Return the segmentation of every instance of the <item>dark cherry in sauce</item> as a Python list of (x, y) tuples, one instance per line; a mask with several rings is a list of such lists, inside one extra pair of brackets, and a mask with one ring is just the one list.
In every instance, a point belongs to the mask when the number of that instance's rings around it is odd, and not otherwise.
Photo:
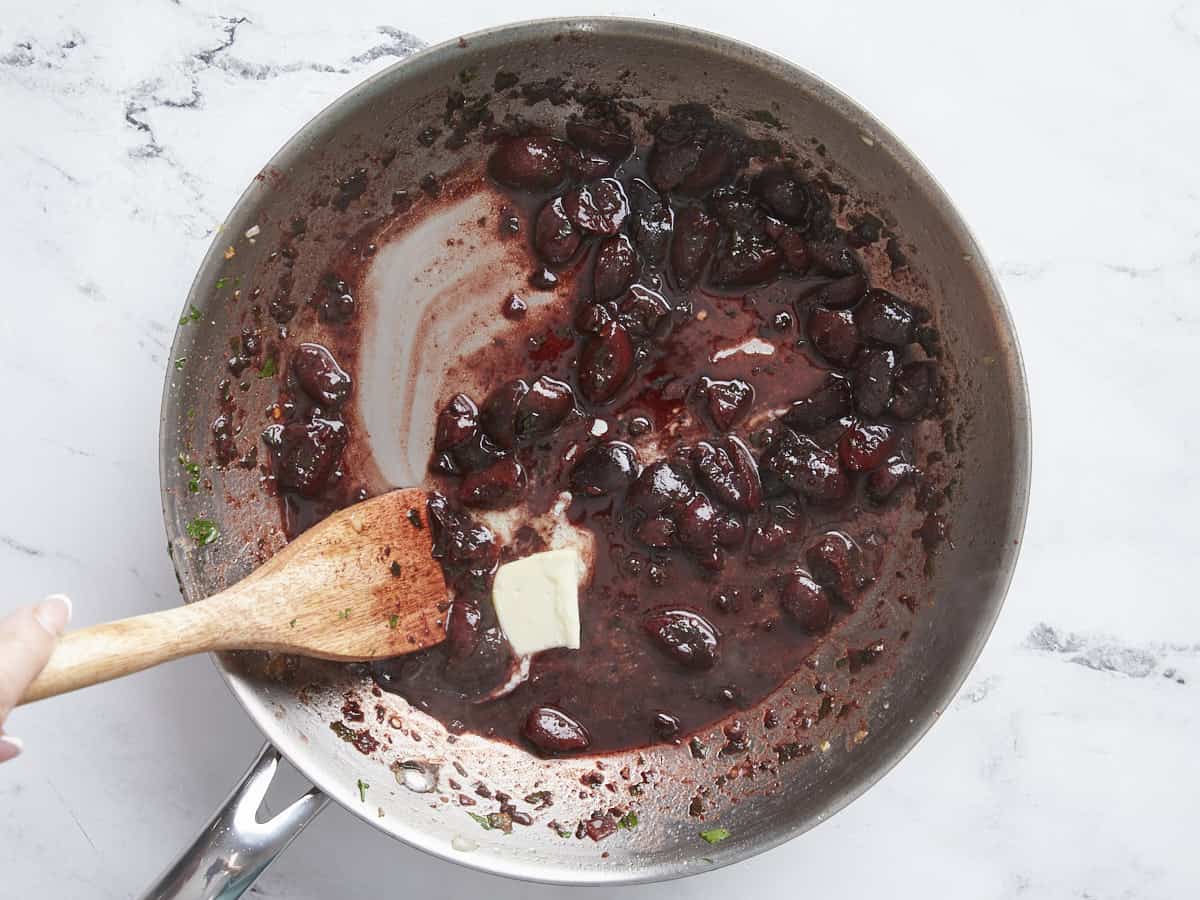
[[(826, 187), (697, 107), (684, 105), (655, 121), (653, 142), (641, 146), (608, 121), (573, 119), (562, 136), (532, 133), (501, 138), (492, 149), (486, 172), (507, 196), (510, 234), (527, 245), (532, 284), (548, 288), (570, 277), (575, 300), (554, 325), (565, 349), (552, 354), (530, 349), (518, 370), (501, 372), (489, 397), (453, 396), (439, 412), (430, 469), (440, 489), (428, 505), (435, 552), (454, 591), (444, 645), (370, 666), (377, 683), (454, 727), (507, 739), (546, 755), (593, 753), (663, 741), (675, 742), (769, 695), (858, 604), (878, 574), (878, 556), (863, 549), (859, 510), (890, 510), (921, 477), (913, 453), (913, 423), (933, 413), (940, 389), (936, 359), (919, 338), (927, 314), (909, 300), (873, 287), (855, 250), (866, 240), (837, 228)], [(596, 559), (581, 598), (582, 647), (536, 654), (527, 681), (503, 694), (515, 664), (491, 604), (491, 583), (499, 563), (545, 548), (547, 536), (526, 525), (505, 546), (483, 521), (489, 509), (527, 510), (530, 521), (552, 509), (564, 490), (572, 493), (566, 521), (595, 535)], [(349, 435), (339, 413), (352, 387), (347, 371), (317, 349), (301, 349), (291, 361), (287, 415), (264, 436), (293, 534), (349, 501), (342, 457)], [(331, 283), (321, 315), (331, 329), (355, 313), (346, 285)], [(499, 310), (516, 328), (526, 321), (524, 303), (510, 297)], [(771, 357), (725, 351), (752, 339), (772, 344)], [(740, 752), (737, 733), (727, 736), (729, 752)]]

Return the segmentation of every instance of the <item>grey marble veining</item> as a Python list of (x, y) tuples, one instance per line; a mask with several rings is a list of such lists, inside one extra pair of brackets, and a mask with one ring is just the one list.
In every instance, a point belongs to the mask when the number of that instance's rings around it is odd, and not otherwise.
[[(1034, 413), (1034, 488), (1023, 558), (998, 627), (967, 686), (922, 744), (868, 795), (807, 836), (742, 865), (679, 883), (628, 889), (630, 897), (721, 897), (787, 883), (806, 896), (1172, 898), (1195, 896), (1200, 867), (1192, 836), (1200, 803), (1200, 605), (1194, 575), (1200, 414), (1194, 380), (1200, 329), (1200, 2), (955, 4), (923, 0), (902, 4), (850, 0), (837, 4), (615, 3), (599, 11), (683, 21), (751, 41), (809, 67), (865, 103), (917, 151), (955, 199), (1000, 273), (1026, 354)], [(164, 546), (158, 499), (156, 437), (161, 378), (178, 310), (199, 260), (236, 197), (278, 146), (314, 113), (356, 83), (423, 44), (510, 19), (598, 11), (580, 3), (434, 4), (133, 0), (111, 3), (0, 1), (0, 272), (0, 364), (5, 389), (0, 462), (0, 570), (5, 574), (1, 610), (57, 589), (72, 593), (80, 625), (161, 607), (178, 596)], [(255, 751), (259, 739), (205, 659), (196, 659), (15, 713), (10, 730), (26, 739), (27, 755), (0, 770), (0, 897), (122, 898), (135, 893), (198, 828)], [(330, 809), (258, 884), (258, 896), (300, 898), (383, 895), (553, 897), (559, 890), (499, 881), (423, 857)]]

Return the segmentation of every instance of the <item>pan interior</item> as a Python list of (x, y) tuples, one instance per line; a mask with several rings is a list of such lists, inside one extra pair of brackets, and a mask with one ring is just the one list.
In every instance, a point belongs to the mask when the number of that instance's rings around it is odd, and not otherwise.
[[(305, 218), (310, 241), (341, 229), (333, 205), (312, 206), (359, 167), (372, 179), (362, 205), (382, 210), (397, 189), (415, 190), (423, 175), (457, 172), (487, 152), (473, 137), (457, 151), (413, 140), (426, 125), (444, 122), (449, 92), (491, 93), (491, 111), (559, 129), (572, 104), (534, 103), (493, 88), (497, 72), (514, 73), (526, 84), (560, 76), (576, 84), (613, 85), (648, 109), (695, 100), (829, 168), (852, 194), (888, 215), (910, 251), (909, 275), (941, 327), (947, 358), (957, 373), (950, 439), (956, 486), (944, 511), (952, 532), (921, 595), (927, 601), (894, 659), (894, 675), (867, 687), (853, 735), (830, 716), (800, 740), (758, 732), (749, 758), (695, 757), (686, 745), (584, 759), (537, 761), (522, 750), (469, 735), (451, 739), (439, 725), (391, 695), (374, 696), (363, 672), (348, 668), (229, 655), (219, 663), (235, 694), (275, 745), (332, 798), (384, 831), (440, 856), (500, 874), (565, 883), (614, 883), (680, 876), (738, 860), (800, 833), (843, 807), (898, 761), (944, 708), (981, 650), (1008, 585), (1023, 522), (1028, 470), (1027, 415), (1019, 356), (1003, 302), (968, 232), (941, 191), (898, 141), (866, 113), (807, 73), (751, 48), (715, 36), (659, 23), (600, 19), (532, 23), (495, 30), (426, 51), (364, 83), (308, 124), (264, 169), (226, 220), (223, 236), (259, 231), (254, 243), (238, 238), (236, 258), (225, 259), (228, 237), (217, 237), (187, 300), (201, 315), (179, 331), (171, 358), (187, 357), (187, 368), (170, 371), (164, 395), (162, 427), (164, 514), (183, 593), (191, 601), (238, 579), (283, 542), (276, 500), (263, 494), (254, 468), (213, 472), (213, 493), (189, 494), (179, 461), (211, 455), (210, 424), (219, 412), (216, 384), (250, 303), (231, 303), (224, 278), (263, 289), (264, 304), (275, 287), (271, 257), (297, 218)], [(473, 335), (470, 310), (454, 310), (435, 335), (409, 307), (377, 305), (377, 333), (409, 336), (361, 359), (359, 415), (370, 432), (381, 483), (411, 483), (422, 472), (437, 383), (450, 353)], [(485, 828), (459, 800), (481, 785), (522, 799), (548, 790), (556, 802), (529, 827)], [(378, 261), (376, 291), (382, 296), (421, 275), (427, 304), (436, 304), (464, 273), (415, 271), (412, 244)], [(574, 824), (598, 809), (633, 805), (639, 824), (600, 843), (560, 836), (553, 822)], [(379, 745), (368, 755), (330, 728), (350, 692), (359, 700)], [(199, 549), (185, 526), (198, 516), (217, 522), (222, 540)], [(252, 379), (242, 401), (247, 409), (264, 409), (272, 401), (267, 383)], [(800, 710), (808, 695), (783, 687), (771, 701), (783, 711)], [(731, 835), (716, 845), (700, 840), (699, 831), (720, 827)], [(688, 813), (700, 787), (706, 788), (703, 819)], [(444, 222), (411, 239), (433, 245)], [(813, 664), (832, 673), (834, 649)], [(253, 444), (260, 425), (251, 418), (244, 440)], [(899, 595), (906, 586), (885, 582), (877, 590)], [(365, 799), (357, 787), (359, 778), (373, 786)]]

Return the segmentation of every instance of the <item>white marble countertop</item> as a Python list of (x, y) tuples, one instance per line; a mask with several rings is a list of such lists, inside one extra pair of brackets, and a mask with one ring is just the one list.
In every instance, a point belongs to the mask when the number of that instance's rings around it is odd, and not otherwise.
[[(961, 696), (916, 750), (864, 798), (807, 836), (741, 865), (674, 884), (626, 889), (625, 897), (717, 897), (790, 883), (803, 896), (1165, 898), (1195, 896), (1200, 870), (1194, 837), (1200, 801), (1200, 605), (1194, 580), (1200, 408), (1190, 384), (1200, 358), (1200, 2), (964, 4), (932, 1), (815, 3), (604, 3), (435, 4), (129, 0), (118, 3), (6, 0), (0, 4), (0, 273), (0, 363), (5, 389), (0, 494), (0, 611), (58, 589), (73, 595), (79, 625), (162, 607), (178, 597), (161, 527), (156, 458), (160, 386), (175, 316), (213, 230), (260, 166), (303, 121), (345, 90), (419, 45), (511, 19), (589, 12), (654, 16), (724, 32), (794, 59), (848, 92), (890, 125), (942, 180), (999, 270), (1025, 350), (1035, 421), (1034, 490), (1023, 557), (999, 626)], [(26, 756), (0, 769), (0, 896), (125, 898), (143, 887), (200, 826), (252, 757), (261, 737), (201, 657), (15, 713), (9, 726), (27, 742)], [(258, 895), (297, 898), (388, 896), (550, 898), (562, 892), (465, 871), (394, 843), (337, 809), (329, 809), (258, 883)]]

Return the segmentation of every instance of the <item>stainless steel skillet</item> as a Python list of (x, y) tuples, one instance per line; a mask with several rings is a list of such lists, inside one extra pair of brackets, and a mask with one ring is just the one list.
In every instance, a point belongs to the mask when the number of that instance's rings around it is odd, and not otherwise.
[[(422, 176), (450, 171), (485, 151), (475, 139), (454, 150), (413, 140), (426, 125), (442, 121), (449, 93), (492, 94), (489, 107), (499, 120), (507, 111), (546, 125), (560, 124), (572, 105), (532, 104), (492, 89), (496, 71), (515, 73), (525, 83), (563, 76), (578, 83), (621, 84), (623, 93), (650, 108), (697, 100), (828, 168), (837, 181), (892, 223), (908, 251), (909, 265), (897, 276), (934, 311), (954, 380), (947, 458), (956, 485), (942, 511), (952, 530), (928, 582), (880, 585), (880, 591), (918, 590), (927, 607), (905, 624), (887, 679), (858, 686), (861, 710), (850, 733), (833, 722), (820, 723), (792, 758), (749, 778), (715, 754), (698, 760), (684, 746), (602, 758), (602, 776), (638, 803), (639, 826), (600, 843), (561, 837), (547, 824), (586, 817), (599, 800), (579, 796), (581, 774), (595, 770), (596, 759), (542, 762), (513, 747), (465, 736), (452, 743), (441, 729), (393, 696), (374, 697), (363, 674), (347, 668), (293, 667), (286, 661), (222, 656), (217, 668), (270, 743), (204, 833), (149, 896), (237, 896), (331, 798), (379, 829), (442, 858), (505, 876), (566, 884), (613, 884), (674, 878), (735, 862), (796, 836), (844, 807), (892, 768), (942, 713), (977, 657), (999, 612), (1015, 563), (1025, 516), (1029, 474), (1028, 402), (1015, 334), (997, 285), (969, 231), (935, 181), (892, 134), (853, 102), (799, 67), (727, 38), (660, 22), (599, 18), (536, 21), (482, 32), (426, 50), (364, 82), (308, 123), (267, 165), (234, 207), (196, 277), (172, 351), (161, 410), (161, 472), (167, 533), (183, 593), (190, 601), (218, 589), (280, 544), (277, 502), (261, 493), (254, 469), (204, 470), (214, 489), (190, 493), (187, 465), (211, 456), (210, 425), (219, 414), (217, 382), (225, 377), (230, 338), (253, 316), (252, 307), (305, 299), (306, 267), (301, 260), (284, 291), (278, 254), (283, 236), (303, 217), (305, 252), (319, 258), (323, 235), (350, 234), (355, 226), (328, 201), (349, 174), (367, 169), (367, 189), (357, 205), (380, 212), (395, 189), (415, 189)], [(544, 789), (563, 799), (528, 828), (485, 830), (455, 802), (450, 780), (522, 797)], [(293, 807), (262, 826), (253, 815), (281, 753), (317, 786)], [(347, 690), (384, 709), (373, 729), (381, 744), (367, 755), (330, 729)], [(271, 401), (268, 383), (251, 377), (239, 406), (260, 411)], [(186, 528), (198, 516), (217, 523), (221, 540), (199, 547)], [(698, 788), (716, 782), (702, 823), (689, 814), (689, 801)], [(781, 688), (771, 702), (787, 711), (808, 701), (792, 685)], [(697, 833), (710, 826), (726, 829), (729, 839), (709, 845)], [(254, 444), (258, 419), (244, 423), (243, 446)]]

